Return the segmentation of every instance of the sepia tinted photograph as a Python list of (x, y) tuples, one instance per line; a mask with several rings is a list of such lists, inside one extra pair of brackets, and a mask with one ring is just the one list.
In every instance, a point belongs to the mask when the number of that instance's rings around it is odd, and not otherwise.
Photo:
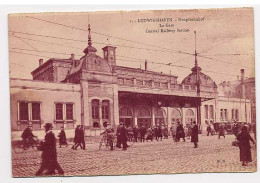
[(257, 172), (256, 131), (255, 77), (254, 8), (223, 8), (216, 9), (115, 11), (9, 14), (8, 21), (10, 96), (11, 148), (12, 177), (86, 176), (155, 174)]

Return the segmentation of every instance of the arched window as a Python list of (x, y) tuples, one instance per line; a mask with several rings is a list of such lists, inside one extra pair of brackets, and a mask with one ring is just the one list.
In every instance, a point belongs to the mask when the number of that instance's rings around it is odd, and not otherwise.
[(164, 126), (166, 125), (166, 114), (164, 110), (160, 108), (156, 108), (158, 109), (155, 109), (155, 125)]
[(188, 109), (185, 114), (186, 116), (186, 121), (185, 119), (186, 124), (191, 123), (194, 121), (195, 121), (195, 114), (193, 110), (189, 109)]
[(151, 126), (151, 114), (149, 110), (147, 108), (143, 107), (139, 107), (134, 110), (136, 110), (135, 113), (137, 117), (137, 123), (138, 127), (145, 126), (143, 127), (147, 128)]
[(119, 114), (121, 116), (131, 116), (132, 118), (132, 113), (130, 109), (126, 107), (124, 107), (120, 109)]
[(150, 113), (148, 109), (146, 108), (139, 108), (138, 113), (137, 111), (137, 116), (140, 117), (150, 117)]
[(99, 100), (95, 99), (93, 100), (92, 101), (92, 119), (99, 119)]
[(174, 108), (172, 111), (171, 115), (172, 119), (173, 124), (174, 123), (180, 121), (178, 122), (182, 122), (182, 117), (181, 113), (178, 109)]
[(126, 127), (132, 126), (133, 128), (133, 120), (132, 111), (127, 107), (122, 107), (119, 111), (120, 122), (123, 122), (124, 123)]

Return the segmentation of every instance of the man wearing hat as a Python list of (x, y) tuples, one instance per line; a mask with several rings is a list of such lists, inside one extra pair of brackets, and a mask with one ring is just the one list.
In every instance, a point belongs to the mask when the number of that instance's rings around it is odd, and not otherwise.
[(127, 147), (129, 147), (127, 144), (127, 131), (125, 127), (124, 123), (120, 123), (121, 128), (120, 129), (120, 142), (122, 143), (123, 147), (122, 151), (123, 150), (127, 150)]
[(120, 137), (121, 131), (121, 129), (123, 124), (121, 121), (119, 125), (117, 128), (116, 134), (117, 136), (117, 142), (116, 146), (117, 148), (121, 148), (121, 143), (122, 145), (121, 139), (121, 135)]
[(114, 151), (114, 146), (113, 142), (114, 136), (114, 130), (110, 124), (111, 123), (107, 123), (105, 128), (106, 130), (100, 134), (102, 135), (106, 133), (107, 137), (107, 143), (109, 144), (111, 152), (113, 149)]
[[(44, 140), (42, 141), (40, 150), (42, 150), (42, 160), (40, 169), (36, 172), (36, 176), (46, 175), (50, 175), (55, 173), (55, 170), (57, 170), (60, 175), (64, 175), (64, 172), (57, 161), (56, 141), (56, 139), (54, 133), (53, 135), (52, 128), (52, 124), (50, 123), (46, 123), (44, 127), (45, 127), (45, 130), (46, 134)], [(46, 174), (44, 174), (44, 171), (47, 170)]]

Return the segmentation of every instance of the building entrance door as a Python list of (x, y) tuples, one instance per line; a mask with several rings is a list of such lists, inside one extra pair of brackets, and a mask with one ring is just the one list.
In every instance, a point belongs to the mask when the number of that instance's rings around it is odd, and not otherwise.
[(144, 107), (139, 107), (136, 109), (137, 123), (138, 127), (139, 127), (143, 126), (147, 128), (151, 126), (151, 114), (148, 108)]
[(133, 118), (120, 118), (120, 122), (123, 122), (126, 127), (130, 127), (129, 126), (133, 127)]
[(123, 122), (126, 127), (130, 127), (129, 126), (133, 127), (133, 118), (132, 111), (127, 107), (122, 107), (119, 112), (119, 122)]
[(141, 128), (139, 127), (144, 126), (145, 128), (149, 128), (151, 125), (151, 119), (149, 118), (138, 118), (137, 120), (138, 128)]
[(182, 115), (180, 111), (178, 109), (174, 108), (173, 107), (171, 115), (172, 117), (172, 123), (177, 124), (177, 122), (183, 123), (182, 122)]

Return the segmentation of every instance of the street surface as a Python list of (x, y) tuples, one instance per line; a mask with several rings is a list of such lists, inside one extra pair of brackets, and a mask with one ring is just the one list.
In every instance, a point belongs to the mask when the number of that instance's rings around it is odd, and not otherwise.
[[(140, 142), (136, 143), (125, 151), (117, 148), (113, 152), (104, 147), (100, 150), (98, 150), (100, 137), (86, 137), (86, 150), (81, 150), (79, 147), (76, 151), (71, 149), (71, 144), (69, 147), (57, 148), (58, 154), (58, 161), (65, 172), (65, 176), (78, 176), (101, 175), (149, 174), (191, 173), (202, 172), (252, 172), (256, 171), (256, 147), (252, 144), (252, 157), (253, 161), (247, 167), (242, 167), (239, 158), (239, 147), (233, 147), (231, 144), (234, 139), (234, 135), (226, 135), (225, 140), (222, 136), (219, 140), (217, 136), (209, 136), (199, 135), (199, 145), (197, 149), (193, 148), (193, 144), (187, 138), (185, 142), (173, 142), (172, 138), (157, 142), (157, 141), (141, 143)], [(40, 166), (41, 158), (41, 152), (30, 149), (21, 153), (17, 153), (12, 150), (12, 159), (13, 167), (12, 171), (14, 177), (33, 177)]]

